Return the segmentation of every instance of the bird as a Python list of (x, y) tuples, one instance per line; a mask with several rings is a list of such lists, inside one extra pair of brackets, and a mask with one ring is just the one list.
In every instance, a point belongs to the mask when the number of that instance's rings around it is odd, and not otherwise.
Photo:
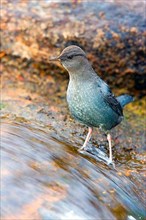
[(109, 147), (109, 153), (108, 164), (113, 163), (112, 148), (112, 140), (110, 130), (116, 126), (122, 121), (123, 117), (123, 107), (129, 103), (133, 101), (133, 96), (125, 94), (117, 97), (113, 94), (110, 88), (106, 82), (98, 76), (98, 75), (94, 70), (85, 53), (79, 46), (75, 45), (70, 45), (63, 50), (59, 56), (51, 58), (50, 61), (60, 61), (63, 66), (69, 74), (69, 81), (67, 91), (67, 101), (70, 112), (73, 117), (81, 123), (88, 127), (88, 133), (83, 145), (78, 151), (82, 151), (86, 150), (87, 146), (92, 134), (93, 128), (98, 128), (103, 131), (107, 134), (107, 139)]

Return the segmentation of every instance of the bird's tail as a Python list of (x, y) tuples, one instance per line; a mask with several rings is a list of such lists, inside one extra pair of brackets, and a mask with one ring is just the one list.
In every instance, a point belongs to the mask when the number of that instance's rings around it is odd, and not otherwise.
[(134, 99), (132, 96), (128, 95), (124, 94), (126, 95), (117, 96), (119, 97), (116, 98), (121, 105), (123, 107), (133, 101)]

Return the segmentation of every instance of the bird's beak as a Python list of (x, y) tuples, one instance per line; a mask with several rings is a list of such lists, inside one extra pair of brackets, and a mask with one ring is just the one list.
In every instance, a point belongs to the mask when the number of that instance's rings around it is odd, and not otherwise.
[(60, 59), (59, 55), (58, 57), (53, 57), (48, 60), (50, 61), (59, 61)]

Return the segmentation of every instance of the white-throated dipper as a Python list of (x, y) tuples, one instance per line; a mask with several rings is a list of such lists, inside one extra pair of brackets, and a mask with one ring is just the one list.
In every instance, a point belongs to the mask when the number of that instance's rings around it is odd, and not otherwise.
[(112, 163), (112, 155), (111, 136), (108, 132), (122, 121), (123, 117), (123, 107), (127, 104), (134, 100), (130, 95), (122, 95), (116, 98), (111, 91), (108, 85), (96, 74), (86, 56), (85, 52), (79, 47), (75, 45), (73, 45), (65, 48), (59, 56), (50, 60), (54, 61), (56, 60), (60, 60), (62, 64), (69, 74), (69, 82), (67, 92), (67, 100), (70, 111), (73, 117), (82, 123), (89, 127), (89, 131), (87, 135), (86, 139), (83, 145), (80, 149), (81, 150), (85, 149), (86, 145), (90, 138), (92, 133), (93, 127), (97, 127), (107, 132), (107, 138), (109, 145), (109, 163)]

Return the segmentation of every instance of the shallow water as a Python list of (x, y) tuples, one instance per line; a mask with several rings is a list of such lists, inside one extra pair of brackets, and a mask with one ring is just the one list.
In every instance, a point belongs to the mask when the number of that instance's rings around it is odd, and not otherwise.
[(118, 219), (144, 219), (146, 216), (144, 206), (144, 189), (145, 189), (143, 177), (144, 167), (139, 161), (131, 161), (135, 166), (131, 175), (126, 175), (126, 164), (117, 163), (115, 169), (89, 156), (79, 153), (76, 148), (65, 143), (59, 141), (54, 137), (44, 128), (24, 123), (10, 122), (7, 120), (2, 120), (1, 127), (1, 173), (2, 205), (1, 207), (3, 219), (48, 219), (52, 220), (57, 219)]

